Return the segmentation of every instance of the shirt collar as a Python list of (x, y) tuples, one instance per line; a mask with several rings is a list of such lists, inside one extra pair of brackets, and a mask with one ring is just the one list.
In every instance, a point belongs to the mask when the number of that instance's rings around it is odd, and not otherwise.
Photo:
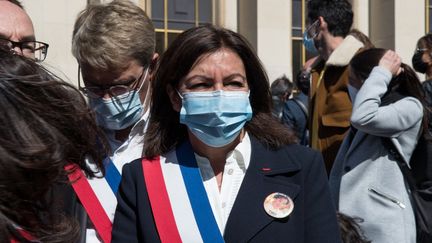
[[(245, 134), (242, 140), (232, 151), (228, 153), (226, 161), (236, 161), (239, 167), (240, 168), (245, 172), (249, 166), (251, 154), (251, 142), (247, 132), (245, 132)], [(210, 169), (211, 168), (210, 164), (207, 158), (201, 156), (195, 153), (195, 155), (199, 167), (205, 167), (210, 166)]]

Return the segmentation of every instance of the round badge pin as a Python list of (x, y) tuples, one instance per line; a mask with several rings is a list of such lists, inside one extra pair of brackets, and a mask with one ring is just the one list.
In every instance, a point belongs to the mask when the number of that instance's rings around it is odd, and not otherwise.
[(294, 204), (291, 198), (285, 194), (277, 192), (276, 192), (267, 196), (265, 200), (264, 201), (264, 208), (267, 214), (271, 216), (272, 217), (281, 219), (286, 217), (291, 214), (294, 208)]

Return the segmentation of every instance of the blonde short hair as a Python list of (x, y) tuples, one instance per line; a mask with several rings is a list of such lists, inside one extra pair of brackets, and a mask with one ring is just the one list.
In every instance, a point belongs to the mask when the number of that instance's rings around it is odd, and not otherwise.
[(72, 53), (81, 65), (89, 65), (91, 68), (103, 71), (124, 69), (129, 61), (136, 59), (144, 66), (149, 65), (155, 50), (155, 34), (154, 27), (150, 19), (142, 9), (128, 0), (115, 0), (109, 3), (103, 4), (89, 5), (79, 14), (74, 26), (72, 41)]

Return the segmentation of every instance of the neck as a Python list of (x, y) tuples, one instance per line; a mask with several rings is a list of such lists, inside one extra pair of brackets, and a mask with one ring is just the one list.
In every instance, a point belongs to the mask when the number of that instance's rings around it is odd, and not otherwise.
[(124, 142), (125, 142), (128, 137), (129, 134), (131, 130), (132, 126), (129, 127), (121, 130), (115, 131), (115, 139), (123, 143)]
[(324, 37), (325, 45), (323, 45), (323, 48), (321, 56), (323, 59), (327, 61), (330, 56), (337, 47), (343, 42), (344, 38), (339, 36), (332, 36), (331, 34), (327, 33)]
[(234, 141), (229, 144), (222, 147), (212, 147), (207, 145), (202, 142), (197, 138), (189, 131), (189, 138), (194, 151), (201, 156), (205, 157), (209, 160), (212, 167), (215, 175), (217, 175), (222, 172), (223, 172), (227, 157), (228, 153), (232, 151), (240, 142), (244, 136), (244, 130), (242, 130), (240, 134)]

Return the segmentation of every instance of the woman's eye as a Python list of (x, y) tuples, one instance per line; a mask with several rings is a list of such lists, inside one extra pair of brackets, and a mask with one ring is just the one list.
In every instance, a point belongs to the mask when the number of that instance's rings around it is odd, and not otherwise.
[(244, 87), (245, 85), (245, 83), (241, 81), (230, 81), (226, 83), (225, 86), (229, 86), (240, 87)]
[(192, 89), (206, 88), (211, 86), (210, 84), (206, 83), (196, 83), (189, 85), (190, 86), (187, 88)]

